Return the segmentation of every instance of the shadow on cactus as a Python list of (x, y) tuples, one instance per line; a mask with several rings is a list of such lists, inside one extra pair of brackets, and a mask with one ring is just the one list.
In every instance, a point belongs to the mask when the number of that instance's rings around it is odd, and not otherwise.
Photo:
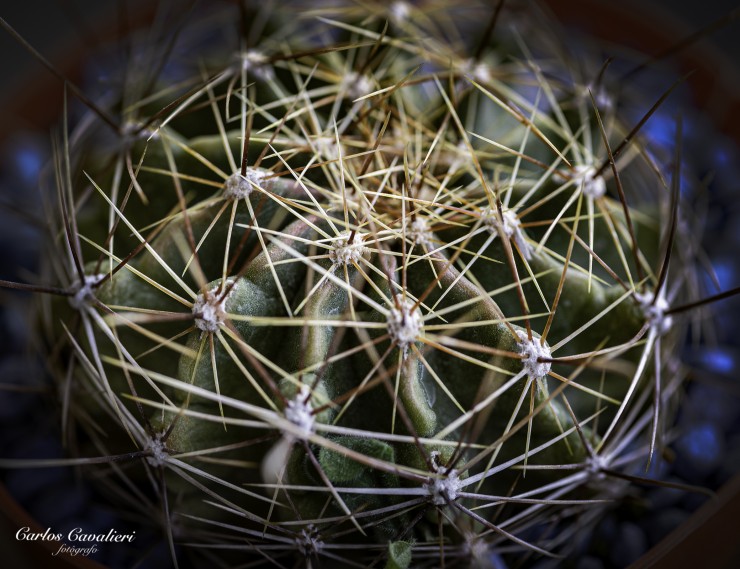
[[(54, 167), (59, 199), (45, 280), (60, 287), (42, 302), (49, 357), (58, 380), (65, 440), (82, 457), (86, 457), (137, 515), (159, 524), (170, 544), (187, 543), (202, 558), (291, 566), (304, 557), (316, 566), (488, 566), (492, 556), (566, 555), (575, 535), (628, 490), (660, 447), (684, 374), (677, 358), (683, 327), (679, 315), (695, 283), (693, 249), (683, 228), (692, 220), (680, 207), (679, 152), (668, 157), (619, 116), (622, 91), (611, 69), (574, 62), (548, 19), (522, 3), (495, 10), (473, 2), (454, 8), (395, 3), (389, 8), (359, 3), (297, 11), (274, 8), (233, 10), (194, 24), (187, 40), (174, 36), (172, 50), (132, 70), (116, 99), (61, 136)], [(238, 36), (207, 42), (220, 26), (240, 30)], [(641, 101), (647, 120), (655, 101)]]

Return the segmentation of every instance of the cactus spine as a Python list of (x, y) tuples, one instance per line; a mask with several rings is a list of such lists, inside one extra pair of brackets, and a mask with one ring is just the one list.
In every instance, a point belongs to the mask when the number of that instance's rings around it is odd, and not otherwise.
[[(441, 558), (484, 564), (497, 551), (551, 554), (566, 546), (576, 527), (624, 487), (607, 473), (649, 459), (660, 439), (661, 413), (679, 381), (675, 354), (680, 331), (669, 312), (685, 281), (668, 265), (669, 235), (676, 223), (677, 185), (624, 119), (607, 74), (573, 65), (546, 19), (513, 2), (494, 23), (486, 3), (465, 2), (456, 9), (397, 3), (336, 3), (292, 14), (286, 8), (243, 9), (246, 30), (228, 46), (197, 43), (218, 27), (211, 20), (194, 27), (192, 44), (178, 65), (193, 68), (173, 82), (145, 67), (132, 74), (113, 106), (117, 128), (87, 120), (71, 137), (57, 166), (62, 211), (49, 265), (70, 294), (49, 306), (48, 328), (57, 365), (68, 437), (83, 428), (82, 455), (131, 455), (126, 470), (109, 472), (132, 496), (147, 495), (171, 540), (195, 541), (229, 559), (290, 561), (296, 553), (323, 567), (383, 560), (387, 567), (436, 566)], [(543, 526), (557, 519), (559, 532), (539, 538)], [(227, 15), (216, 20), (222, 27), (240, 21)]]

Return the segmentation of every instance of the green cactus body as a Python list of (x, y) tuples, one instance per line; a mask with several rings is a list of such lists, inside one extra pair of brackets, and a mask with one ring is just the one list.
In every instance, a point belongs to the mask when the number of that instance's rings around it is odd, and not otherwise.
[[(339, 566), (344, 558), (387, 558), (387, 567), (403, 567), (445, 552), (470, 556), (501, 543), (542, 552), (541, 546), (518, 536), (565, 498), (571, 513), (590, 508), (600, 468), (612, 459), (613, 439), (641, 421), (644, 435), (654, 377), (653, 354), (672, 349), (662, 291), (654, 298), (670, 191), (637, 141), (616, 161), (628, 206), (622, 204), (600, 135), (600, 113), (612, 148), (630, 130), (613, 110), (593, 107), (581, 80), (548, 78), (569, 70), (562, 62), (535, 59), (552, 39), (521, 39), (541, 26), (504, 11), (521, 29), (516, 34), (502, 23), (478, 54), (463, 38), (481, 35), (474, 22), (490, 18), (485, 6), (472, 3), (448, 15), (396, 2), (391, 9), (354, 4), (307, 14), (274, 37), (267, 34), (235, 65), (229, 53), (207, 58), (209, 81), (174, 95), (161, 83), (145, 107), (129, 109), (131, 124), (147, 124), (146, 136), (124, 139), (110, 154), (93, 147), (79, 166), (88, 173), (66, 190), (76, 207), (77, 235), (73, 239), (89, 281), (70, 276), (79, 333), (71, 412), (82, 424), (110, 423), (105, 449), (113, 455), (139, 449), (138, 485), (148, 471), (163, 470), (169, 511), (187, 524), (250, 536), (235, 547), (245, 557), (299, 552)], [(273, 30), (280, 30), (280, 12), (264, 16)], [(54, 317), (66, 320), (70, 308), (60, 301)]]

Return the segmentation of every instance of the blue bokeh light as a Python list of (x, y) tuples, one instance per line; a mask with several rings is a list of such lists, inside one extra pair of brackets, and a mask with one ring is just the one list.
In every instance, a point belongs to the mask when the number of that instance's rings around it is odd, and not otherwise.
[(14, 157), (18, 175), (25, 184), (35, 184), (39, 174), (43, 166), (45, 159), (37, 149), (30, 147), (22, 147), (16, 150)]
[(702, 466), (709, 469), (717, 463), (721, 455), (723, 445), (720, 433), (715, 425), (710, 423), (701, 423), (688, 430), (685, 435), (681, 438), (680, 446), (682, 451), (686, 453), (686, 458), (692, 461), (695, 467)]
[(720, 348), (706, 348), (701, 358), (703, 366), (712, 371), (725, 374), (730, 374), (736, 369), (735, 360), (731, 354)]

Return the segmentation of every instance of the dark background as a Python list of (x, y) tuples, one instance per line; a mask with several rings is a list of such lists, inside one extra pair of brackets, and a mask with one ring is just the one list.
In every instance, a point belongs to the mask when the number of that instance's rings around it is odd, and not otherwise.
[[(0, 15), (46, 57), (61, 66), (74, 59), (76, 54), (94, 49), (94, 45), (115, 39), (119, 5), (124, 3), (129, 6), (124, 18), (136, 20), (137, 12), (131, 5), (147, 6), (156, 3), (139, 0), (120, 1), (112, 0), (3, 0)], [(16, 107), (7, 104), (21, 89), (25, 89), (24, 96), (41, 97), (33, 100), (44, 101), (43, 94), (38, 92), (49, 87), (41, 86), (34, 92), (27, 89), (29, 79), (42, 76), (44, 71), (28, 52), (4, 30), (0, 30), (0, 141), (7, 132), (37, 119), (42, 125), (58, 113), (57, 109), (45, 108), (43, 102), (35, 103), (33, 112), (25, 111), (19, 113)], [(641, 2), (634, 0), (620, 0), (617, 5), (629, 11), (634, 6), (663, 9), (663, 15), (647, 16), (659, 20), (655, 23), (662, 29), (668, 29), (677, 37), (682, 37), (714, 21), (734, 9), (740, 8), (740, 3), (732, 0), (652, 0)], [(736, 75), (740, 58), (740, 17), (702, 43), (716, 45), (727, 55), (726, 60), (716, 62), (730, 75)], [(581, 3), (587, 11), (589, 5), (615, 5), (611, 0), (591, 0)], [(740, 80), (734, 80), (735, 86), (740, 92)], [(555, 0), (551, 4), (561, 4)]]

